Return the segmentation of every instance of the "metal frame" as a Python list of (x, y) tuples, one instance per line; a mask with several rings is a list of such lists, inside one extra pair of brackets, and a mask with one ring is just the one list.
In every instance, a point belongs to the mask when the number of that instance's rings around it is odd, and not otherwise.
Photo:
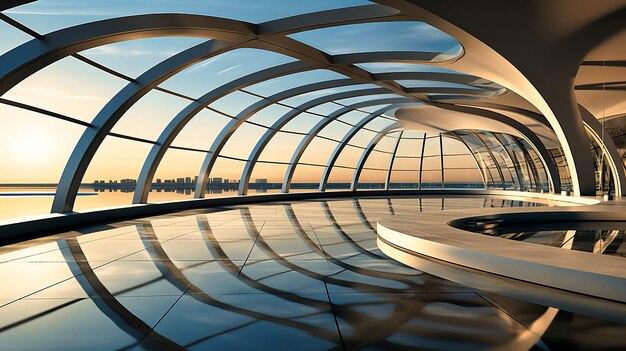
[(91, 123), (90, 127), (85, 130), (75, 147), (64, 169), (59, 182), (52, 207), (52, 212), (63, 212), (72, 210), (77, 192), (83, 177), (89, 165), (100, 145), (119, 120), (137, 101), (155, 88), (161, 83), (170, 77), (197, 62), (217, 55), (229, 48), (234, 44), (213, 40), (195, 46), (165, 60), (148, 70), (133, 81), (129, 83), (122, 89), (104, 106)]
[[(256, 46), (259, 37), (269, 37), (268, 45), (287, 44), (289, 53), (302, 59), (302, 55), (306, 56), (307, 61), (323, 59), (323, 53), (287, 38), (283, 34), (300, 31), (304, 28), (321, 28), (325, 26), (376, 20), (396, 20), (397, 11), (383, 6), (373, 5), (347, 9), (324, 11), (325, 17), (312, 14), (301, 15), (256, 25), (234, 20), (194, 15), (142, 15), (103, 20), (60, 30), (31, 41), (9, 52), (7, 56), (8, 62), (0, 72), (0, 93), (7, 90), (34, 72), (61, 58), (87, 48), (125, 40), (132, 36), (150, 37), (164, 35), (190, 35), (217, 38), (230, 41), (231, 49), (247, 42), (248, 46)], [(133, 81), (105, 107), (98, 116), (94, 128), (89, 128), (77, 145), (64, 171), (53, 204), (52, 212), (66, 212), (72, 210), (77, 190), (95, 151), (118, 120), (131, 105), (164, 80), (188, 66), (206, 57), (193, 57), (193, 52), (186, 52), (186, 55), (175, 55), (178, 60), (166, 60), (141, 76), (142, 87), (138, 89)], [(161, 158), (175, 135), (186, 122), (182, 117), (178, 124), (171, 123), (161, 135), (142, 168), (133, 202), (145, 203), (151, 179)], [(425, 90), (418, 88), (404, 89), (393, 83), (383, 83), (388, 89), (403, 94), (422, 94)], [(216, 41), (203, 46), (211, 46), (215, 52), (228, 50), (229, 44)], [(471, 93), (481, 95), (482, 91), (443, 88), (443, 92)], [(349, 64), (348, 71), (360, 78), (368, 75)], [(463, 79), (461, 75), (448, 75), (452, 78)], [(278, 47), (275, 51), (284, 53), (285, 49)], [(366, 78), (367, 81), (375, 82), (374, 78)], [(429, 59), (439, 61), (441, 57)], [(341, 68), (346, 69), (344, 62)], [(43, 41), (48, 45), (42, 46)]]
[(382, 108), (370, 114), (366, 117), (362, 119), (350, 129), (335, 148), (329, 159), (320, 179), (319, 191), (325, 191), (326, 189), (328, 179), (335, 163), (342, 151), (348, 144), (353, 137), (368, 123), (389, 110), (398, 107), (398, 104), (394, 104)]
[[(379, 85), (384, 92), (397, 94), (410, 101), (429, 100), (426, 94), (471, 95), (477, 97), (497, 96), (505, 92), (504, 88), (483, 85), (488, 81), (474, 75), (431, 72), (398, 72), (371, 74), (355, 66), (359, 62), (415, 62), (431, 64), (450, 63), (454, 69), (465, 51), (450, 54), (438, 53), (394, 51), (330, 55), (288, 37), (289, 34), (307, 30), (354, 23), (418, 20), (433, 23), (433, 17), (428, 11), (391, 1), (378, 1), (389, 6), (369, 5), (310, 13), (257, 24), (217, 17), (182, 14), (155, 14), (131, 16), (103, 20), (62, 29), (33, 39), (8, 52), (0, 57), (0, 95), (39, 70), (63, 58), (89, 48), (131, 39), (180, 35), (214, 39), (195, 46), (169, 58), (153, 67), (131, 82), (110, 100), (86, 129), (74, 149), (62, 174), (52, 208), (53, 212), (72, 212), (77, 191), (90, 162), (104, 139), (127, 110), (142, 97), (170, 77), (195, 63), (239, 47), (256, 47), (291, 56), (300, 61), (261, 71), (218, 87), (190, 104), (171, 121), (153, 146), (142, 167), (133, 203), (146, 203), (152, 179), (164, 154), (182, 128), (204, 107), (217, 98), (245, 86), (278, 76), (308, 69), (327, 68), (346, 75), (347, 79), (337, 80), (338, 87), (352, 79), (353, 84), (370, 83)], [(278, 94), (287, 95), (285, 91), (267, 98), (271, 103), (256, 104), (245, 109), (251, 113), (246, 116), (238, 115), (222, 132), (209, 151), (200, 171), (195, 197), (204, 197), (206, 180), (221, 149), (237, 127), (259, 109), (278, 101)], [(247, 193), (251, 173), (264, 147), (286, 122), (280, 118), (259, 140), (244, 169), (240, 184), (239, 194)], [(560, 187), (558, 173), (540, 142), (531, 138), (533, 132), (522, 132), (529, 143), (541, 157), (553, 189), (557, 192)], [(440, 81), (477, 86), (482, 90), (443, 87), (423, 88), (404, 88), (394, 81), (409, 79)], [(610, 156), (617, 191), (621, 193), (626, 184), (623, 164), (614, 162), (614, 147), (598, 143)], [(347, 142), (359, 129), (352, 129), (337, 146), (325, 168), (320, 184), (320, 191), (324, 190), (334, 163)], [(576, 188), (581, 181), (584, 193), (588, 180), (576, 170), (586, 170), (578, 163), (568, 162), (573, 178), (578, 174), (581, 179), (572, 179)], [(563, 127), (571, 132), (568, 137), (559, 134), (568, 160), (574, 158), (573, 151), (564, 140), (570, 140), (576, 130)], [(296, 163), (291, 162), (288, 167), (283, 183), (283, 191), (288, 192)], [(314, 136), (313, 129), (305, 139), (309, 141), (292, 158), (298, 160)], [(30, 2), (14, 0), (0, 6), (2, 10)], [(393, 160), (392, 156), (385, 185), (388, 190)], [(448, 28), (445, 21), (435, 21), (438, 28)], [(299, 87), (291, 90), (291, 94), (308, 88)], [(466, 46), (467, 37), (461, 34), (461, 43)], [(444, 170), (442, 161), (442, 183)], [(553, 122), (549, 113), (547, 119)]]
[(506, 188), (506, 181), (504, 177), (504, 173), (502, 171), (501, 166), (495, 157), (492, 151), (481, 137), (480, 134), (475, 131), (471, 130), (472, 136), (473, 134), (478, 141), (482, 144), (495, 166), (500, 177), (502, 188), (504, 191)]
[(507, 155), (508, 158), (511, 165), (515, 171), (519, 184), (519, 191), (523, 191), (522, 187), (524, 183), (524, 179), (521, 170), (520, 164), (517, 157), (513, 151), (506, 147), (501, 139), (502, 138), (501, 134), (496, 133), (492, 133), (494, 138), (503, 149)]
[[(246, 195), (248, 190), (250, 178), (254, 167), (263, 150), (273, 136), (285, 125), (290, 121), (307, 110), (325, 103), (348, 98), (389, 93), (384, 88), (371, 88), (352, 91), (348, 91), (321, 97), (306, 102), (288, 112), (275, 121), (273, 125), (263, 134), (256, 144), (250, 155), (242, 172), (239, 184), (239, 195)], [(337, 111), (328, 116), (327, 120), (332, 121), (344, 114)], [(376, 102), (381, 100), (372, 100)]]
[(195, 198), (204, 198), (206, 191), (206, 184), (211, 171), (222, 149), (230, 137), (241, 124), (259, 111), (281, 100), (302, 94), (329, 88), (338, 87), (355, 84), (352, 79), (347, 78), (315, 83), (297, 87), (277, 93), (258, 102), (248, 107), (242, 111), (223, 128), (212, 144), (202, 164), (198, 177), (198, 182), (196, 183), (195, 194)]
[(358, 180), (365, 164), (369, 156), (380, 140), (387, 134), (392, 131), (396, 129), (401, 128), (401, 124), (397, 122), (387, 127), (382, 130), (369, 142), (367, 146), (363, 151), (357, 163), (352, 179), (350, 189), (352, 191), (357, 191)]
[(402, 136), (404, 132), (405, 131), (401, 130), (398, 135), (394, 144), (392, 153), (391, 154), (387, 171), (384, 188), (385, 190), (389, 190), (389, 187), (391, 175), (395, 158)]
[[(463, 144), (468, 151), (474, 161), (483, 181), (484, 189), (488, 189), (488, 180), (485, 173), (487, 170), (482, 168), (481, 163), (485, 164), (478, 152), (474, 152), (462, 137), (453, 132), (452, 133), (448, 133), (448, 137), (452, 137), (453, 139), (457, 140)], [(481, 158), (481, 161), (478, 160), (477, 155)]]
[[(409, 100), (404, 98), (394, 98), (388, 99), (371, 100), (357, 103), (347, 106), (336, 111), (331, 114), (327, 118), (320, 121), (308, 132), (306, 137), (302, 139), (296, 150), (292, 156), (286, 171), (281, 189), (283, 193), (288, 193), (290, 190), (291, 183), (296, 167), (299, 163), (299, 161), (308, 146), (314, 139), (318, 133), (334, 120), (351, 111), (365, 107), (385, 104), (404, 103), (409, 102)], [(387, 111), (387, 107), (380, 110), (384, 110), (377, 115), (379, 115)], [(367, 116), (369, 116), (376, 113), (377, 111)]]
[(308, 64), (300, 61), (285, 64), (258, 71), (232, 81), (212, 90), (188, 105), (175, 116), (166, 127), (157, 140), (156, 144), (152, 148), (149, 153), (140, 172), (132, 203), (146, 203), (153, 177), (165, 153), (175, 138), (182, 129), (194, 116), (211, 103), (232, 92), (242, 88), (259, 82), (265, 80), (301, 71), (310, 67)]
[[(257, 25), (239, 21), (208, 16), (163, 14), (130, 16), (93, 22), (59, 30), (34, 39), (8, 52), (0, 58), (0, 96), (35, 72), (63, 58), (89, 48), (140, 37), (150, 37), (180, 35), (206, 37), (230, 42), (230, 49), (248, 41), (247, 47), (274, 45), (274, 51), (294, 55), (309, 62), (329, 64), (328, 56), (312, 48), (279, 35), (303, 30), (309, 26), (320, 28), (327, 26), (375, 20), (401, 20), (395, 17), (397, 11), (383, 6), (372, 5), (353, 8), (324, 11), (324, 15), (319, 18), (313, 13), (281, 19)], [(78, 188), (89, 164), (99, 146), (121, 116), (140, 98), (163, 81), (192, 64), (227, 50), (229, 45), (219, 40), (202, 44), (176, 55), (147, 71), (136, 80), (131, 82), (106, 105), (94, 120), (93, 127), (86, 130), (76, 146), (62, 174), (52, 208), (52, 212), (68, 212), (72, 210)], [(366, 72), (354, 66), (340, 68), (357, 80), (375, 83)], [(396, 84), (377, 83), (403, 95), (410, 94)], [(287, 43), (301, 52), (283, 48), (280, 44)], [(259, 42), (260, 37), (267, 37), (277, 43)], [(145, 202), (144, 196), (135, 196), (134, 202)], [(156, 152), (152, 160), (157, 160), (160, 152)], [(18, 2), (11, 4), (16, 6), (22, 3)], [(296, 25), (305, 24), (301, 28)], [(149, 176), (146, 171), (143, 176)]]
[(520, 133), (523, 138), (530, 144), (539, 156), (548, 176), (548, 180), (552, 189), (555, 193), (559, 193), (561, 188), (558, 168), (555, 165), (549, 152), (539, 137), (523, 124), (507, 116), (497, 112), (483, 109), (478, 107), (462, 106), (444, 103), (436, 103), (435, 106), (449, 110), (477, 115), (501, 122), (511, 127)]
[(423, 164), (424, 154), (426, 141), (427, 137), (427, 133), (424, 133), (423, 139), (422, 142), (422, 147), (420, 153), (420, 165), (418, 177), (418, 189), (422, 190), (422, 182)]

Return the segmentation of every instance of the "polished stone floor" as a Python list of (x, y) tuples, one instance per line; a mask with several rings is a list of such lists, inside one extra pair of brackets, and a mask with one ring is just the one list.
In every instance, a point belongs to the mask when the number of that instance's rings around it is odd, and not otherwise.
[(483, 207), (542, 206), (538, 204), (503, 199), (470, 197), (426, 198), (398, 197), (281, 203), (223, 208), (211, 211), (193, 211), (83, 229), (0, 248), (0, 350), (133, 350), (137, 349), (258, 350), (347, 350), (360, 349), (463, 350), (498, 349), (575, 350), (579, 349), (626, 350), (626, 326), (472, 289), (406, 267), (387, 257), (377, 248), (375, 229), (377, 219), (395, 213), (419, 216), (419, 212)]

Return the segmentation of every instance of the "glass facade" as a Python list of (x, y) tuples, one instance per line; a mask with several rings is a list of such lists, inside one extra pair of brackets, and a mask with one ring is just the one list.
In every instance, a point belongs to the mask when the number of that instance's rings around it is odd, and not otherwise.
[[(173, 7), (167, 2), (143, 6), (141, 2), (112, 2), (104, 12), (96, 2), (42, 0), (3, 10), (0, 24), (3, 58), (9, 62), (31, 55), (32, 72), (23, 67), (6, 65), (7, 73), (20, 77), (6, 82), (0, 99), (1, 139), (4, 150), (0, 169), (3, 209), (18, 199), (10, 193), (33, 194), (31, 209), (2, 211), (2, 218), (49, 213), (54, 199), (53, 213), (200, 197), (244, 195), (250, 193), (385, 189), (499, 189), (529, 191), (553, 191), (546, 156), (521, 133), (471, 129), (454, 129), (436, 132), (412, 128), (394, 114), (398, 107), (427, 104), (445, 98), (477, 99), (506, 89), (495, 83), (439, 65), (463, 55), (463, 46), (450, 35), (424, 22), (392, 18), (398, 10), (364, 1), (332, 2), (287, 6), (281, 1), (270, 1), (272, 10), (258, 10), (258, 5), (245, 1), (229, 7), (221, 3), (185, 1), (175, 6), (181, 23), (169, 28), (168, 16)], [(573, 187), (561, 145), (548, 147), (563, 190)], [(600, 191), (612, 192), (613, 177), (606, 171), (596, 179)], [(352, 15), (350, 22), (327, 22), (321, 14)], [(52, 37), (61, 50), (35, 47)], [(199, 22), (206, 16), (220, 17), (223, 21)], [(389, 21), (369, 21), (369, 17), (391, 16)], [(108, 34), (111, 39), (101, 40), (97, 31)], [(164, 28), (154, 28), (155, 21), (162, 21)], [(48, 60), (47, 51), (57, 53)]]

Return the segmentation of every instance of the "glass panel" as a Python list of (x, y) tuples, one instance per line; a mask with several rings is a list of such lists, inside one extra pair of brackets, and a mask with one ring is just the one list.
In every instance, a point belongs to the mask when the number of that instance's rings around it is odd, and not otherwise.
[(308, 111), (312, 113), (315, 113), (326, 116), (344, 107), (333, 102), (329, 102), (314, 107), (306, 111)]
[(260, 163), (255, 164), (253, 171), (251, 175), (249, 189), (254, 189), (261, 192), (267, 192), (268, 189), (280, 189), (282, 184), (287, 165), (281, 164), (277, 164), (258, 162)]
[(159, 202), (193, 198), (196, 179), (205, 154), (201, 152), (196, 152), (169, 148), (166, 152), (158, 167), (153, 181), (157, 184), (150, 193), (148, 198), (149, 202)]
[(340, 122), (334, 121), (330, 123), (320, 131), (319, 135), (325, 137), (330, 138), (336, 140), (341, 140), (353, 127)]
[(315, 137), (308, 146), (304, 152), (300, 160), (300, 163), (316, 164), (321, 165), (325, 165), (330, 157), (330, 155), (333, 151), (338, 143), (334, 141), (329, 140), (317, 137)]
[(230, 196), (237, 195), (238, 183), (245, 165), (245, 161), (234, 160), (221, 157), (218, 157), (214, 166), (210, 173), (210, 177), (208, 187), (211, 192), (215, 194), (220, 194)]
[(484, 188), (484, 186), (480, 172), (475, 166), (473, 169), (446, 169), (444, 174), (445, 180), (444, 188)]
[(286, 163), (290, 162), (291, 158), (304, 136), (295, 134), (278, 132), (269, 142), (258, 159), (264, 161), (287, 162)]
[(430, 87), (434, 88), (438, 87), (453, 88), (464, 88), (468, 89), (481, 90), (480, 88), (469, 85), (456, 83), (442, 82), (438, 81), (416, 80), (397, 80), (395, 82), (406, 88), (411, 88)]
[(365, 163), (364, 168), (377, 169), (387, 170), (389, 165), (389, 160), (392, 154), (376, 151), (378, 150), (373, 150), (368, 157)]
[(377, 136), (377, 133), (372, 132), (364, 129), (360, 129), (354, 136), (350, 141), (351, 146), (352, 145), (359, 146), (364, 148), (368, 146), (371, 141)]
[(190, 101), (168, 94), (159, 91), (153, 90), (137, 101), (128, 111), (127, 111), (113, 128), (112, 132), (133, 136), (150, 140), (156, 141), (160, 135), (172, 119), (190, 103)]
[(381, 99), (395, 98), (399, 98), (401, 96), (394, 94), (377, 94), (375, 95), (368, 95), (360, 96), (338, 100), (335, 102), (345, 105), (350, 105), (358, 103), (367, 101), (371, 101)]
[(394, 160), (393, 168), (394, 172), (396, 170), (402, 170), (419, 171), (420, 167), (420, 159), (418, 158), (402, 158), (396, 157)]
[(380, 131), (389, 126), (395, 122), (386, 118), (378, 117), (371, 121), (367, 124), (367, 128), (372, 129), (378, 131)]
[(442, 175), (440, 170), (423, 170), (422, 173), (422, 177), (421, 188), (424, 189), (440, 188), (442, 187), (441, 180), (441, 175)]
[(429, 72), (452, 73), (459, 73), (459, 72), (438, 66), (417, 64), (405, 63), (381, 62), (373, 62), (369, 63), (362, 63), (355, 65), (372, 73), (401, 72)]
[(341, 166), (352, 167), (353, 169), (356, 165), (363, 152), (363, 149), (357, 148), (353, 146), (347, 145), (343, 149), (336, 161), (334, 165)]
[(296, 117), (288, 122), (281, 130), (288, 131), (304, 133), (308, 133), (315, 125), (323, 119), (323, 117), (307, 113), (301, 113)]
[(319, 185), (319, 181), (322, 175), (324, 168), (325, 167), (319, 166), (304, 165), (300, 164), (296, 166), (292, 180), (291, 187), (291, 192), (297, 192), (299, 189), (309, 191), (316, 191)]
[(444, 167), (446, 170), (451, 169), (465, 169), (476, 168), (476, 163), (473, 157), (469, 154), (465, 155), (460, 155), (444, 155)]
[[(400, 141), (396, 153), (396, 157), (421, 157), (421, 152), (423, 143), (423, 139), (412, 139), (406, 138), (403, 134), (403, 138)], [(421, 133), (421, 137), (425, 134)]]
[(220, 153), (220, 155), (247, 160), (256, 144), (267, 129), (265, 128), (247, 123), (244, 123), (236, 129), (227, 142)]
[[(308, 1), (304, 0), (272, 0), (260, 2), (255, 0), (245, 0), (226, 3), (220, 0), (199, 1), (195, 0), (160, 1), (142, 0), (129, 1), (123, 0), (109, 0), (105, 3), (99, 0), (45, 0), (23, 5), (4, 12), (10, 16), (41, 32), (47, 32), (65, 27), (103, 19), (149, 13), (185, 13), (229, 18), (256, 23), (307, 13), (368, 4), (366, 0), (344, 0), (340, 2), (329, 0)], [(54, 20), (50, 20), (50, 15), (54, 15)]]
[(419, 171), (397, 171), (393, 170), (391, 174), (389, 187), (392, 189), (417, 189), (419, 185)]
[(469, 154), (469, 151), (465, 145), (460, 141), (452, 138), (445, 137), (442, 139), (443, 149), (444, 155), (463, 154)]
[(0, 43), (0, 55), (1, 55), (22, 44), (34, 38), (28, 35), (12, 26), (3, 21), (0, 21), (0, 37), (4, 38)]
[(385, 184), (386, 175), (386, 171), (370, 170), (363, 169), (358, 180), (357, 190), (370, 189), (383, 189)]
[(204, 150), (209, 150), (215, 140), (226, 124), (232, 120), (231, 118), (207, 109), (204, 109), (191, 119), (181, 131), (171, 145)]
[(340, 54), (360, 52), (393, 51), (420, 51), (440, 53), (459, 49), (459, 43), (449, 35), (423, 22), (416, 22), (402, 21), (400, 22), (388, 22), (353, 24), (312, 30), (289, 35), (293, 38), (331, 54)]
[(407, 139), (424, 138), (425, 135), (424, 132), (417, 131), (411, 130), (405, 130), (403, 135), (403, 139)]
[(226, 83), (254, 72), (267, 68), (294, 61), (295, 59), (287, 56), (263, 50), (247, 48), (243, 48), (226, 52), (219, 55), (198, 63), (177, 74), (161, 84), (162, 87), (187, 95), (197, 98), (214, 89)]
[(247, 87), (245, 90), (267, 97), (277, 93), (297, 87), (319, 82), (320, 82), (344, 78), (348, 77), (333, 71), (322, 69), (317, 69), (309, 71), (300, 72), (285, 76), (272, 79)]
[(361, 121), (363, 119), (368, 116), (368, 114), (360, 111), (353, 110), (339, 117), (338, 119), (354, 125)]
[(160, 62), (176, 54), (207, 40), (202, 38), (180, 37), (160, 37), (158, 38), (151, 38), (131, 40), (100, 46), (81, 52), (82, 55), (94, 61), (107, 67), (134, 78), (137, 77)]
[(4, 151), (0, 153), (0, 184), (31, 184), (27, 187), (0, 187), (0, 192), (4, 193), (11, 192), (33, 192), (46, 193), (46, 196), (0, 196), (0, 219), (46, 214), (50, 212), (53, 196), (57, 182), (74, 147), (83, 132), (85, 127), (26, 110), (5, 105), (0, 103), (0, 148)]
[(261, 98), (255, 96), (241, 91), (235, 91), (217, 100), (208, 106), (228, 115), (235, 117), (239, 113), (251, 105), (261, 100)]
[(424, 156), (424, 157), (422, 161), (422, 169), (425, 170), (430, 170), (428, 171), (434, 170), (441, 169), (441, 159), (439, 155), (435, 155), (437, 156), (428, 156), (430, 157)]
[(325, 96), (327, 96), (343, 92), (372, 88), (376, 88), (377, 86), (373, 84), (356, 84), (347, 86), (325, 89), (303, 94), (292, 97), (281, 101), (281, 103), (285, 104), (289, 106), (296, 107), (301, 105), (309, 101)]
[(343, 168), (339, 167), (333, 167), (329, 176), (327, 184), (326, 191), (336, 191), (349, 189), (352, 178), (354, 173), (354, 169)]
[(391, 153), (395, 147), (396, 142), (399, 132), (391, 132), (383, 137), (378, 143), (374, 150), (377, 150)]
[[(378, 105), (366, 106), (358, 109), (367, 113), (372, 113), (377, 112), (384, 107), (388, 107), (392, 105), (388, 105), (382, 104), (383, 105)], [(382, 114), (385, 115), (389, 116), (391, 115), (387, 113), (389, 112), (386, 112)], [(391, 96), (394, 97), (399, 97), (397, 96)]]
[(138, 142), (115, 137), (107, 136), (92, 160), (83, 179), (83, 184), (90, 184), (89, 191), (96, 192), (98, 196), (87, 196), (77, 197), (74, 209), (78, 211), (93, 208), (127, 205), (132, 204), (132, 198), (136, 185), (136, 179), (152, 145), (152, 144)]
[(264, 108), (253, 115), (247, 121), (260, 124), (269, 127), (280, 118), (284, 115), (288, 113), (294, 109), (286, 107), (277, 104), (273, 104), (265, 108)]
[(46, 67), (32, 75), (7, 92), (2, 97), (41, 108), (85, 121), (91, 122), (104, 105), (122, 88), (126, 85), (126, 81), (113, 76), (72, 57), (68, 57)]
[(424, 156), (440, 155), (441, 154), (440, 145), (440, 140), (438, 135), (433, 137), (433, 135), (429, 134), (428, 133), (424, 147)]
[(83, 126), (57, 119), (44, 115), (0, 103), (0, 144), (3, 151), (0, 155), (0, 183), (53, 183), (57, 182), (74, 147), (84, 130)]

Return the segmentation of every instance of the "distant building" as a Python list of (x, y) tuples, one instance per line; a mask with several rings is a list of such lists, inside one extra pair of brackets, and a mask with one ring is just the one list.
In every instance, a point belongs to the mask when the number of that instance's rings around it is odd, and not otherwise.
[(260, 184), (266, 184), (268, 183), (268, 179), (264, 178), (259, 178), (255, 180), (255, 183)]

